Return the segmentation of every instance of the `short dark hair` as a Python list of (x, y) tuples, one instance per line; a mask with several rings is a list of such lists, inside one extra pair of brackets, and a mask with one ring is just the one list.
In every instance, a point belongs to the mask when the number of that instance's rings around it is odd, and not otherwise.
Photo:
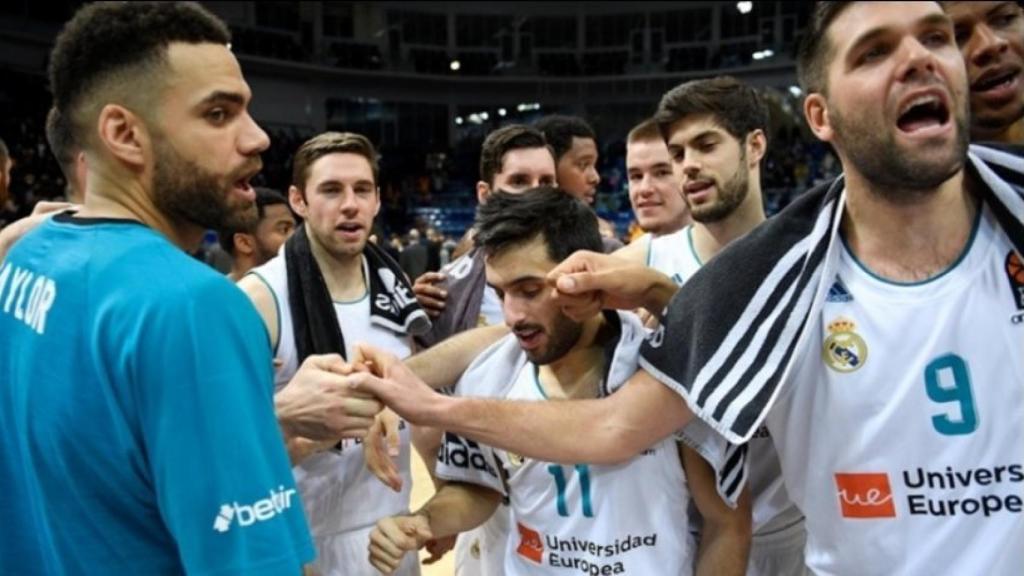
[(233, 256), (235, 252), (234, 241), (234, 234), (239, 233), (254, 233), (258, 225), (264, 218), (266, 211), (266, 207), (274, 205), (283, 205), (288, 206), (288, 201), (282, 193), (274, 189), (263, 187), (254, 187), (256, 198), (255, 202), (257, 209), (257, 218), (251, 221), (251, 225), (244, 229), (238, 229), (226, 228), (218, 231), (218, 240), (223, 250)]
[[(80, 145), (87, 145), (85, 126), (91, 125), (92, 118), (82, 118), (83, 106), (89, 98), (115, 87), (122, 89), (120, 95), (107, 94), (111, 99), (152, 96), (152, 90), (139, 90), (146, 81), (162, 80), (167, 70), (166, 51), (170, 43), (181, 42), (193, 44), (208, 43), (229, 45), (230, 32), (221, 20), (195, 2), (95, 2), (81, 7), (59, 33), (50, 57), (49, 80), (55, 106), (65, 115)], [(132, 110), (140, 114), (147, 112), (143, 104)]]
[(539, 234), (543, 234), (549, 257), (555, 262), (560, 262), (579, 249), (601, 252), (603, 247), (596, 215), (590, 207), (562, 190), (550, 187), (537, 187), (516, 194), (498, 190), (488, 198), (488, 202), (478, 207), (474, 228), (476, 232), (473, 243), (490, 255), (530, 241)]
[(8, 159), (10, 155), (8, 148), (6, 144), (2, 138), (0, 138), (0, 169), (3, 169), (2, 163)]
[(374, 146), (366, 136), (349, 132), (326, 132), (315, 136), (303, 143), (296, 152), (293, 159), (292, 184), (304, 194), (311, 166), (319, 159), (325, 156), (336, 153), (350, 153), (359, 155), (367, 159), (371, 167), (375, 185), (378, 181), (379, 169), (377, 152)]
[(595, 131), (584, 119), (575, 116), (555, 115), (550, 115), (542, 118), (535, 123), (535, 127), (542, 132), (547, 142), (553, 148), (556, 164), (572, 147), (574, 137), (578, 138), (593, 139), (596, 144), (597, 139)]
[(542, 132), (532, 127), (520, 124), (512, 124), (497, 129), (488, 134), (482, 145), (479, 169), (481, 180), (492, 186), (496, 174), (502, 172), (504, 157), (511, 150), (541, 148), (549, 148)]
[(639, 123), (631, 129), (627, 136), (627, 144), (633, 142), (657, 140), (658, 141), (663, 141), (663, 136), (658, 124), (652, 117)]
[(758, 92), (746, 84), (730, 76), (719, 76), (713, 78), (688, 81), (670, 90), (662, 97), (654, 118), (658, 125), (663, 137), (668, 140), (670, 126), (683, 118), (707, 115), (734, 137), (741, 141), (745, 140), (746, 136), (757, 129), (767, 133), (768, 119), (768, 111), (765, 102)]
[(834, 47), (828, 40), (827, 35), (828, 29), (833, 21), (847, 8), (855, 2), (848, 1), (823, 0), (816, 2), (799, 45), (797, 55), (797, 67), (798, 77), (801, 87), (805, 94), (815, 92), (827, 95), (827, 75), (825, 71), (833, 56)]
[(45, 133), (49, 147), (66, 179), (70, 182), (74, 177), (76, 157), (81, 148), (75, 142), (72, 130), (62, 115), (56, 107), (51, 108), (46, 118)]

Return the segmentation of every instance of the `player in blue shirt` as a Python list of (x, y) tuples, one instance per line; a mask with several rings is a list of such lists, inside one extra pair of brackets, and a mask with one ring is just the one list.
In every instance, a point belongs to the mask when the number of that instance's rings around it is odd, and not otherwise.
[(61, 32), (51, 58), (51, 84), (56, 106), (67, 119), (90, 164), (85, 205), (77, 214), (58, 215), (21, 240), (0, 265), (0, 443), (0, 517), (8, 528), (0, 540), (0, 574), (297, 574), (314, 555), (281, 434), (309, 429), (275, 421), (271, 355), (266, 331), (251, 304), (233, 284), (182, 251), (197, 244), (206, 228), (219, 228), (256, 216), (249, 179), (257, 172), (269, 139), (246, 112), (251, 93), (228, 46), (229, 34), (223, 23), (196, 5), (181, 3), (98, 3), (83, 7)]

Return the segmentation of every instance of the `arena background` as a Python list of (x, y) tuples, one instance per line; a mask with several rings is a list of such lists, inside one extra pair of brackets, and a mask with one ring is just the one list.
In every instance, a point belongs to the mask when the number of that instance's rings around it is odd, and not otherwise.
[[(413, 227), (432, 227), (457, 240), (473, 218), (480, 143), (488, 132), (508, 122), (531, 122), (551, 112), (584, 116), (597, 130), (601, 149), (598, 210), (627, 239), (632, 221), (624, 165), (626, 132), (653, 111), (662, 93), (685, 80), (729, 73), (763, 90), (772, 111), (768, 154), (763, 166), (764, 198), (769, 215), (812, 184), (835, 174), (838, 167), (828, 148), (813, 139), (803, 124), (793, 56), (812, 3), (802, 2), (202, 2), (231, 26), (234, 48), (254, 95), (252, 114), (273, 139), (259, 183), (286, 191), (292, 152), (309, 136), (328, 129), (365, 133), (380, 149), (382, 209), (378, 222), (380, 238), (402, 236)], [(63, 197), (65, 183), (45, 141), (43, 125), (50, 101), (44, 72), (55, 35), (81, 2), (0, 2), (0, 136), (7, 142), (14, 160), (10, 202), (0, 208), (0, 225), (29, 213), (37, 200)], [(413, 506), (418, 506), (433, 490), (419, 468)], [(425, 574), (451, 574), (451, 555)]]

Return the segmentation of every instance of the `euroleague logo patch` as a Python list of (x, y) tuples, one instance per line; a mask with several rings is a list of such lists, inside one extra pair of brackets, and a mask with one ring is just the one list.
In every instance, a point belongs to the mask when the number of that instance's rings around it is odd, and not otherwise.
[(868, 350), (866, 342), (856, 331), (856, 325), (853, 321), (843, 317), (838, 317), (827, 325), (829, 334), (824, 342), (822, 353), (824, 362), (832, 369), (838, 372), (847, 373), (855, 371), (864, 365), (868, 356)]
[(1005, 265), (1005, 269), (1010, 286), (1011, 292), (1014, 298), (1014, 303), (1018, 311), (1011, 316), (1011, 323), (1017, 325), (1024, 324), (1024, 265), (1015, 251), (1011, 250), (1007, 255)]

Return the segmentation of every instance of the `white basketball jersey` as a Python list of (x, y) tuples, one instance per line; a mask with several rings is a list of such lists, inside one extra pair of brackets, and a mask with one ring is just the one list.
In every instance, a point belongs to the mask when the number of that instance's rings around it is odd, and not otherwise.
[[(402, 422), (399, 468), (403, 481), (402, 492), (396, 493), (386, 486), (366, 469), (361, 442), (350, 440), (342, 441), (341, 450), (333, 449), (310, 457), (293, 469), (305, 507), (311, 531), (315, 538), (369, 527), (382, 517), (408, 512), (411, 485), (410, 454), (410, 438), (408, 426)], [(297, 371), (298, 361), (293, 332), (292, 316), (288, 302), (288, 289), (284, 250), (278, 256), (252, 271), (270, 288), (276, 300), (279, 320), (279, 336), (274, 355), (285, 363), (275, 372), (275, 384), (279, 388), (287, 384)], [(365, 342), (384, 349), (401, 358), (407, 357), (411, 351), (407, 337), (372, 322), (370, 316), (369, 295), (355, 301), (333, 303), (346, 344), (346, 357), (350, 357), (356, 343)], [(357, 558), (359, 564), (369, 565), (364, 558)], [(364, 274), (368, 273), (364, 258)]]
[(646, 235), (647, 249), (647, 266), (655, 269), (671, 277), (676, 284), (680, 286), (694, 274), (703, 264), (697, 254), (693, 241), (693, 226), (689, 225), (675, 232), (657, 237)]
[(1024, 569), (1024, 273), (1009, 241), (986, 208), (982, 213), (964, 256), (945, 273), (920, 284), (893, 284), (871, 274), (844, 247), (838, 272), (822, 310), (815, 335), (767, 420), (780, 454), (787, 488), (808, 521), (807, 564), (819, 574), (897, 575), (948, 574), (1020, 575)]
[[(764, 536), (787, 528), (799, 523), (802, 515), (789, 498), (783, 483), (778, 457), (771, 436), (766, 427), (761, 427), (749, 442), (749, 481), (752, 498), (752, 529), (755, 536)], [(677, 232), (649, 239), (647, 261), (649, 266), (671, 277), (677, 285), (682, 285), (703, 265), (697, 253), (693, 240), (693, 225), (689, 225)]]
[[(437, 475), (444, 479), (482, 484), (509, 496), (511, 512), (511, 533), (505, 548), (505, 575), (625, 574), (692, 575), (693, 553), (688, 544), (687, 507), (689, 496), (676, 442), (668, 438), (622, 465), (612, 466), (557, 464), (527, 459), (446, 433), (445, 447), (437, 466)], [(534, 364), (527, 363), (515, 374), (512, 386), (496, 374), (490, 387), (495, 396), (515, 400), (546, 401)], [(637, 334), (615, 352), (619, 370), (629, 363), (629, 372), (635, 371), (642, 328), (634, 317), (630, 328)], [(460, 386), (458, 392), (485, 396), (487, 383), (464, 389)], [(507, 491), (495, 467), (501, 466), (508, 478)], [(580, 430), (580, 441), (586, 441), (586, 431)]]

